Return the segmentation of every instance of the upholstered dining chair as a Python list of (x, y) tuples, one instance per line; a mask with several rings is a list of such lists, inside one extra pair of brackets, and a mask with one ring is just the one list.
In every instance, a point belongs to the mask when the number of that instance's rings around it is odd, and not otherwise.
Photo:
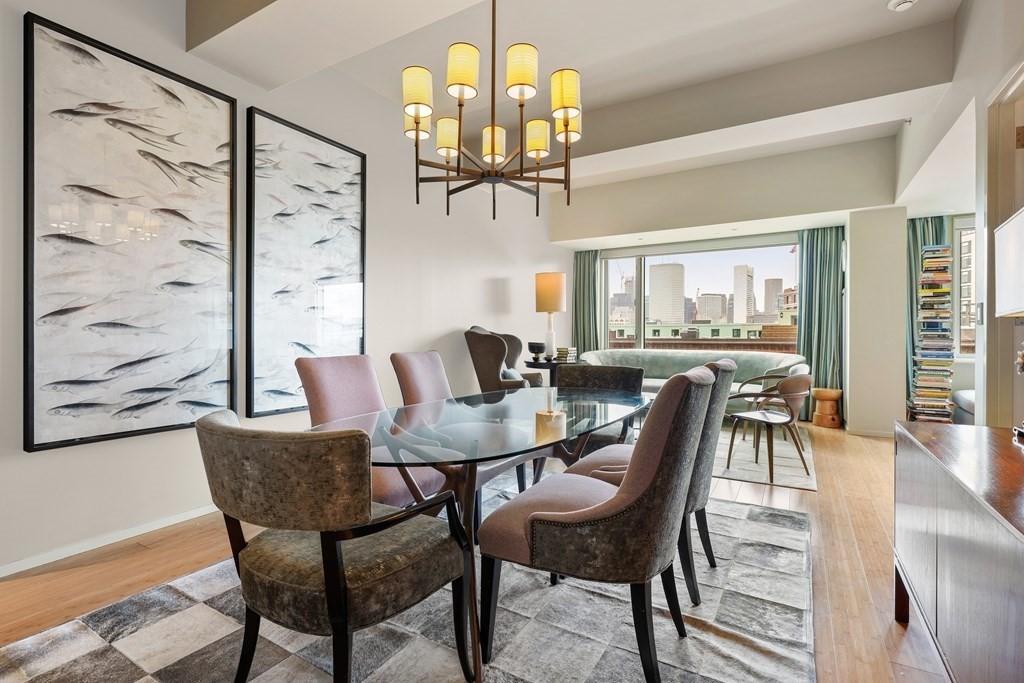
[[(296, 359), (295, 364), (308, 402), (312, 426), (334, 421), (379, 412), (387, 409), (371, 357), (364, 355), (305, 357)], [(449, 481), (443, 472), (427, 467), (374, 467), (371, 472), (373, 502), (401, 507), (417, 501), (405, 479), (410, 476), (424, 496), (429, 496), (443, 489)], [(371, 416), (364, 430), (372, 434), (376, 426), (376, 416)]]
[[(241, 653), (235, 681), (241, 683), (247, 679), (256, 649), (261, 618), (302, 633), (332, 637), (334, 681), (351, 682), (353, 632), (381, 622), (419, 603), (449, 583), (452, 588), (456, 648), (465, 678), (472, 681), (473, 673), (466, 650), (467, 606), (471, 604), (468, 578), (471, 567), (471, 547), (458, 521), (453, 494), (450, 490), (403, 510), (371, 502), (370, 437), (360, 429), (331, 432), (275, 432), (241, 428), (234, 412), (222, 411), (199, 418), (196, 427), (212, 499), (223, 514), (245, 605), (245, 623)], [(264, 531), (246, 540), (240, 522), (266, 527)], [(446, 507), (449, 522), (421, 514)]]
[[(731, 359), (723, 359), (706, 365), (715, 377), (707, 412), (703, 425), (692, 477), (683, 508), (683, 518), (678, 543), (678, 551), (689, 596), (693, 605), (699, 605), (701, 601), (695, 571), (690, 520), (692, 515), (695, 521), (706, 558), (712, 568), (718, 566), (713, 551), (707, 520), (706, 510), (712, 483), (715, 459), (733, 379), (738, 367)], [(594, 477), (617, 485), (621, 483), (633, 451), (633, 447), (612, 445), (604, 448), (584, 458), (567, 469), (568, 473)]]
[(522, 354), (522, 341), (510, 334), (494, 333), (482, 327), (474, 325), (464, 333), (467, 344), (482, 393), (543, 385), (543, 376), (539, 372), (519, 373), (515, 366)]
[(679, 637), (687, 635), (678, 603), (672, 569), (682, 518), (681, 511), (689, 485), (715, 376), (703, 366), (671, 377), (659, 392), (636, 443), (630, 463), (619, 487), (594, 478), (562, 473), (548, 477), (488, 515), (479, 529), (482, 564), (482, 599), (481, 640), (483, 661), (490, 661), (501, 567), (504, 561), (590, 581), (630, 584), (634, 626), (646, 681), (660, 681), (651, 610), (651, 579), (661, 575)]
[[(731, 433), (726, 468), (730, 468), (737, 428), (742, 423), (752, 423), (757, 427), (754, 440), (755, 462), (758, 462), (760, 442), (759, 434), (762, 427), (766, 430), (769, 473), (769, 482), (774, 483), (774, 429), (781, 428), (791, 436), (806, 473), (810, 475), (803, 451), (803, 446), (796, 429), (795, 424), (813, 383), (813, 379), (810, 374), (790, 376), (781, 379), (772, 390), (763, 392), (734, 394), (731, 399), (754, 399), (755, 410), (733, 413), (728, 416), (735, 419)], [(783, 411), (769, 410), (767, 404), (770, 400), (772, 407), (779, 406)]]
[[(400, 386), (405, 406), (412, 406), (451, 399), (453, 395), (440, 354), (436, 351), (418, 352), (395, 352), (390, 357)], [(476, 439), (508, 440), (528, 441), (528, 436), (520, 428), (496, 422), (483, 424), (475, 416), (471, 422), (444, 424), (421, 436), (425, 438), (438, 440), (441, 446), (458, 449), (468, 446), (470, 441)], [(527, 487), (526, 465), (537, 457), (536, 453), (527, 453), (495, 462), (481, 464), (478, 468), (474, 528), (479, 528), (482, 503), (482, 487), (502, 473), (514, 467), (516, 471), (519, 491), (523, 492)], [(399, 425), (415, 435), (421, 425), (410, 423)]]

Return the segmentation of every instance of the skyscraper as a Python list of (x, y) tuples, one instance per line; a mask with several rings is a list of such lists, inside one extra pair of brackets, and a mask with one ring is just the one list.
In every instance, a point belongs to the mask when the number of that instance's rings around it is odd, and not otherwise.
[(702, 294), (697, 297), (697, 309), (696, 320), (707, 320), (713, 323), (721, 323), (727, 321), (728, 311), (728, 297), (723, 294)]
[(731, 320), (735, 325), (749, 322), (750, 318), (755, 312), (755, 304), (753, 288), (754, 272), (752, 267), (745, 265), (735, 265), (734, 270), (734, 291), (733, 316)]
[(766, 314), (772, 314), (778, 312), (780, 303), (779, 298), (783, 290), (783, 282), (782, 278), (767, 278), (764, 282), (764, 288), (765, 296), (763, 304), (764, 308), (763, 312)]
[(689, 297), (685, 297), (685, 302), (684, 323), (689, 324), (696, 318), (697, 306), (695, 300)]
[(650, 265), (649, 270), (650, 284), (649, 289), (650, 295), (647, 319), (668, 324), (683, 324), (685, 317), (685, 296), (684, 292), (685, 278), (685, 269), (683, 264), (672, 263)]

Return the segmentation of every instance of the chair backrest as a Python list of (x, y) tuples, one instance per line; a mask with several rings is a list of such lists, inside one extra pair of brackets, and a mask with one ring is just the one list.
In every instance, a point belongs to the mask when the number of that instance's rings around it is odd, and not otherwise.
[(501, 390), (501, 371), (506, 368), (515, 368), (522, 351), (522, 341), (513, 335), (491, 332), (479, 326), (473, 326), (464, 333), (480, 386), (483, 393)]
[(423, 352), (398, 352), (391, 354), (391, 360), (402, 392), (403, 402), (406, 406), (434, 401), (438, 401), (453, 398), (453, 395), (440, 354), (436, 351), (425, 351)]
[(380, 388), (372, 359), (366, 355), (325, 357), (305, 357), (296, 359), (295, 365), (303, 386), (309, 407), (311, 423), (315, 426), (332, 421), (385, 410), (387, 406)]
[(619, 366), (607, 366), (580, 364), (570, 364), (558, 369), (556, 377), (556, 383), (558, 387), (580, 387), (584, 388), (616, 390), (638, 393), (642, 390), (644, 374), (643, 368)]
[(371, 487), (370, 438), (361, 429), (332, 432), (279, 432), (241, 428), (234, 412), (225, 410), (205, 415), (197, 421), (196, 428), (212, 499), (216, 506), (230, 517), (260, 526), (278, 529), (316, 531), (339, 530), (368, 523), (371, 517)]
[(685, 513), (690, 513), (706, 507), (710, 492), (716, 455), (733, 380), (738, 367), (731, 359), (723, 359), (716, 362), (709, 363), (705, 366), (714, 374), (715, 380), (711, 393), (706, 417), (704, 422), (685, 506)]
[(807, 373), (803, 375), (793, 375), (779, 381), (776, 387), (781, 399), (786, 403), (792, 414), (792, 422), (797, 419), (800, 413), (813, 385), (813, 377)]

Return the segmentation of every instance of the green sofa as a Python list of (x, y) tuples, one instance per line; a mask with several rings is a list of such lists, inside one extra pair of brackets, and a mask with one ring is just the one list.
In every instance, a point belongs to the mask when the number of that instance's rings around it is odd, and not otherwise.
[[(802, 355), (773, 352), (750, 351), (688, 350), (607, 349), (587, 352), (580, 355), (580, 362), (595, 365), (608, 365), (638, 367), (645, 369), (643, 388), (645, 392), (658, 392), (668, 378), (697, 366), (725, 358), (732, 360), (738, 365), (733, 390), (738, 390), (740, 383), (751, 378), (769, 374), (786, 374), (791, 366), (806, 362)], [(729, 402), (727, 409), (730, 413), (746, 409), (743, 400)], [(744, 391), (757, 391), (758, 387), (748, 386)]]

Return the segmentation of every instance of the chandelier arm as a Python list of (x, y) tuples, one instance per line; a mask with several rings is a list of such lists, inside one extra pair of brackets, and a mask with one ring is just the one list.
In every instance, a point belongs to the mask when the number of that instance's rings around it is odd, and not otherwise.
[(506, 179), (503, 184), (518, 190), (527, 194), (531, 196), (537, 196), (537, 191), (531, 188), (523, 186), (516, 182)]
[[(538, 181), (535, 188), (536, 208), (536, 217), (539, 217), (540, 213), (540, 185)], [(539, 168), (539, 159), (535, 159), (535, 165)], [(537, 170), (537, 177), (540, 178), (540, 172), (541, 171)]]
[[(466, 148), (462, 147), (461, 149), (462, 153), (459, 158), (463, 156), (467, 159), (474, 165), (482, 172), (485, 172), (487, 170), (483, 161), (482, 161)], [(464, 172), (467, 169), (463, 169)]]
[[(525, 101), (523, 96), (520, 92), (519, 101), (519, 147), (518, 151), (523, 149), (525, 145), (524, 137), (525, 133), (524, 128), (524, 107)], [(519, 165), (519, 175), (524, 176), (524, 160), (521, 155)]]
[[(566, 164), (564, 176), (565, 177), (566, 197), (566, 206), (570, 206), (571, 200), (571, 144), (567, 143), (566, 148), (565, 164)], [(566, 138), (567, 142), (569, 138), (567, 134)]]
[(435, 176), (423, 177), (419, 180), (422, 183), (453, 182), (470, 181), (480, 180), (480, 176), (464, 174), (465, 175), (445, 176)]
[(420, 149), (419, 126), (417, 122), (416, 130), (416, 134), (414, 148), (414, 157), (417, 162), (415, 165), (415, 181), (416, 185), (415, 190), (415, 197), (417, 206), (420, 202), (420, 168), (419, 163)]
[(504, 176), (504, 181), (512, 181), (530, 183), (550, 183), (565, 184), (562, 178), (528, 176)]
[[(497, 172), (500, 173), (506, 168), (515, 160), (517, 156), (521, 156), (521, 147), (519, 147), (510, 154), (501, 165), (497, 168)], [(522, 176), (524, 174), (520, 171), (518, 175)], [(520, 168), (522, 168), (522, 163), (520, 163)]]
[(466, 190), (471, 189), (480, 185), (484, 183), (482, 179), (477, 179), (472, 181), (448, 191), (448, 195), (454, 195)]
[[(426, 167), (439, 170), (453, 171), (457, 171), (456, 167), (452, 165), (439, 162), (436, 162), (425, 159), (419, 159), (419, 165)], [(462, 169), (461, 173), (457, 173), (458, 175), (465, 174), (469, 174), (482, 175), (482, 172), (474, 169), (465, 168), (467, 169)]]
[(565, 167), (565, 161), (558, 161), (556, 162), (551, 162), (543, 164), (539, 164), (529, 170), (532, 172), (541, 172), (549, 170), (559, 169)]
[[(464, 99), (460, 89), (460, 94), (458, 100), (458, 137), (457, 144), (459, 149), (462, 150), (463, 116)], [(462, 174), (462, 155), (458, 154), (456, 160), (456, 174)]]

